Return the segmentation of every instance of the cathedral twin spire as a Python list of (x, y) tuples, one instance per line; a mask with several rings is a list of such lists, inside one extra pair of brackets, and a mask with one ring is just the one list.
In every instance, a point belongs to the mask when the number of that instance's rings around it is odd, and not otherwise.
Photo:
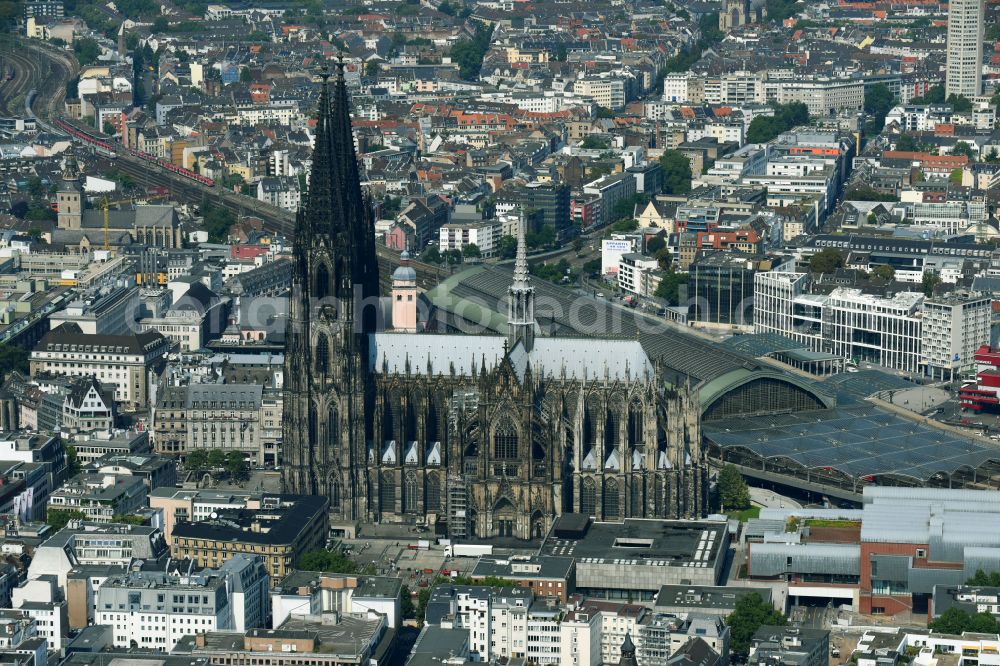
[(508, 290), (508, 340), (511, 347), (518, 341), (522, 342), (526, 350), (530, 352), (533, 347), (535, 329), (534, 304), (534, 288), (531, 283), (527, 259), (525, 233), (526, 217), (522, 214), (518, 226), (517, 245), (513, 281)]
[(360, 295), (365, 298), (377, 297), (378, 275), (370, 204), (362, 192), (352, 129), (349, 94), (344, 76), (344, 65), (342, 61), (337, 64), (338, 73), (331, 89), (329, 70), (324, 67), (317, 119), (311, 172), (305, 210), (299, 213), (296, 232), (298, 244), (304, 254), (314, 252), (323, 238), (337, 265), (335, 273), (339, 278), (336, 287), (340, 298), (354, 298), (354, 288), (360, 287)]

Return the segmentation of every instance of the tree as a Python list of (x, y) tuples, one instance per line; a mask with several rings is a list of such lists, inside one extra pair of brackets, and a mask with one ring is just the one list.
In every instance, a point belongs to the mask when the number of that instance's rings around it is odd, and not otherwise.
[(662, 236), (655, 236), (646, 243), (646, 253), (652, 255), (658, 252), (666, 246), (666, 239)]
[(470, 243), (463, 248), (463, 259), (476, 259), (481, 258), (482, 254), (477, 244), (473, 243)]
[(70, 520), (82, 520), (86, 518), (85, 514), (81, 511), (77, 510), (48, 508), (46, 515), (46, 523), (52, 528), (53, 532), (59, 531), (65, 527)]
[(431, 588), (427, 587), (420, 590), (418, 594), (418, 601), (415, 613), (416, 619), (421, 626), (423, 625), (425, 618), (426, 608), (430, 599), (431, 593)]
[(670, 271), (663, 276), (654, 293), (654, 297), (665, 301), (670, 305), (674, 306), (680, 304), (680, 286), (688, 283), (688, 274)]
[(75, 447), (68, 444), (64, 446), (64, 452), (67, 478), (71, 478), (81, 471), (81, 464), (79, 461), (77, 452)]
[(225, 458), (224, 467), (231, 477), (238, 480), (247, 477), (247, 462), (241, 451), (228, 451)]
[(844, 266), (844, 258), (842, 253), (838, 250), (834, 248), (827, 248), (810, 257), (809, 265), (810, 271), (814, 273), (831, 273)]
[(15, 370), (25, 374), (28, 372), (30, 355), (29, 351), (22, 347), (14, 344), (2, 343), (0, 346), (0, 377), (6, 377), (10, 372)]
[(29, 208), (28, 201), (20, 200), (13, 203), (10, 210), (10, 214), (20, 219), (24, 219), (27, 214)]
[(567, 49), (566, 45), (561, 43), (557, 47), (554, 59), (559, 62), (565, 62), (567, 58)]
[(731, 651), (745, 658), (748, 654), (751, 640), (754, 633), (762, 626), (783, 626), (787, 624), (787, 618), (770, 604), (763, 599), (759, 593), (754, 592), (741, 597), (736, 603), (733, 612), (728, 616), (727, 623), (730, 627), (731, 635)]
[(975, 574), (965, 582), (967, 585), (992, 587), (1000, 587), (1000, 572), (995, 571), (988, 574), (982, 569), (977, 569)]
[(185, 461), (186, 466), (191, 470), (196, 472), (206, 469), (208, 466), (208, 451), (204, 449), (195, 449), (190, 451), (186, 454)]
[(926, 93), (922, 96), (911, 98), (910, 103), (913, 104), (940, 104), (945, 102), (945, 90), (943, 84), (936, 84), (929, 87)]
[(341, 551), (333, 551), (325, 549), (308, 551), (300, 557), (297, 568), (306, 571), (315, 571), (329, 573), (335, 573), (352, 574), (357, 573), (358, 569), (357, 563), (344, 556)]
[(365, 67), (365, 71), (366, 75), (370, 78), (375, 78), (378, 76), (380, 69), (379, 63), (375, 60), (371, 60), (366, 63)]
[(153, 21), (151, 28), (153, 33), (165, 33), (169, 31), (169, 25), (166, 16), (159, 16)]
[(888, 265), (878, 265), (871, 272), (872, 277), (878, 278), (890, 281), (894, 279), (895, 271), (893, 267)]
[(401, 589), (401, 604), (400, 608), (401, 616), (406, 619), (411, 619), (415, 617), (416, 608), (412, 599), (412, 594), (408, 586), (402, 584)]
[(708, 46), (716, 44), (722, 41), (724, 34), (719, 28), (719, 16), (718, 12), (703, 14), (698, 23), (701, 39), (704, 45)]
[(243, 67), (240, 72), (240, 83), (250, 83), (252, 80), (252, 75), (248, 67)]
[(791, 102), (787, 104), (771, 103), (774, 112), (774, 116), (758, 116), (753, 119), (747, 131), (747, 143), (766, 143), (772, 140), (782, 133), (800, 125), (807, 124), (809, 120), (808, 108), (803, 102)]
[(474, 80), (478, 79), (483, 60), (490, 47), (493, 31), (493, 26), (485, 24), (477, 24), (476, 32), (472, 39), (459, 39), (453, 46), (450, 53), (452, 61), (459, 65), (459, 76), (466, 80)]
[(585, 136), (581, 143), (581, 148), (588, 150), (602, 150), (608, 148), (609, 144), (605, 138), (593, 134)]
[(101, 48), (97, 41), (91, 38), (85, 37), (75, 41), (73, 47), (80, 65), (85, 66), (95, 63), (101, 53)]
[(924, 272), (922, 278), (922, 289), (925, 295), (929, 297), (933, 295), (934, 288), (941, 282), (940, 276), (935, 272)]
[(864, 103), (864, 111), (872, 117), (872, 128), (875, 130), (870, 134), (876, 134), (883, 129), (885, 122), (885, 117), (895, 102), (895, 98), (890, 89), (884, 84), (877, 84), (865, 90)]
[(848, 187), (844, 196), (845, 200), (864, 201), (891, 202), (895, 202), (898, 200), (895, 196), (878, 192), (868, 185), (862, 184), (858, 184)]
[(146, 519), (141, 516), (132, 514), (117, 514), (112, 517), (112, 522), (117, 523), (135, 525), (146, 525)]
[(916, 140), (911, 134), (902, 134), (896, 138), (895, 145), (895, 150), (907, 152), (919, 152), (921, 148), (920, 144)]
[(226, 464), (226, 452), (220, 449), (211, 449), (208, 451), (207, 462), (208, 467), (212, 469), (223, 468)]
[(235, 219), (231, 210), (220, 206), (209, 205), (202, 207), (203, 221), (203, 225), (208, 234), (210, 242), (224, 242), (228, 239), (230, 227), (235, 223)]
[(971, 111), (972, 109), (972, 102), (964, 96), (953, 93), (947, 97), (946, 102), (952, 105), (954, 111), (959, 113)]
[(102, 129), (105, 134), (109, 135), (113, 135), (117, 133), (117, 130), (114, 124), (108, 121), (105, 121)]
[(420, 260), (425, 263), (440, 264), (443, 262), (442, 256), (437, 246), (433, 245), (426, 248), (420, 256)]
[(951, 171), (949, 175), (949, 181), (954, 184), (961, 185), (963, 178), (963, 170), (960, 168), (956, 168)]
[(721, 510), (742, 510), (750, 507), (751, 501), (748, 485), (736, 467), (731, 464), (727, 464), (720, 471), (718, 478), (718, 487)]
[(962, 141), (958, 141), (952, 149), (951, 154), (957, 156), (966, 156), (970, 161), (975, 160), (976, 154), (972, 147), (966, 142)]
[(681, 195), (689, 193), (691, 189), (692, 172), (689, 158), (678, 150), (665, 150), (659, 161), (663, 176), (663, 188), (665, 193), (670, 194)]
[(498, 254), (500, 259), (511, 259), (516, 256), (517, 240), (514, 236), (509, 235), (501, 236), (498, 246)]
[(44, 185), (39, 177), (33, 176), (28, 179), (28, 192), (33, 197), (38, 198), (44, 195), (45, 191)]
[(993, 634), (1000, 633), (1000, 623), (990, 614), (986, 612), (977, 613), (972, 615), (957, 607), (951, 607), (935, 619), (928, 623), (928, 628), (938, 632), (959, 635), (965, 632), (986, 633)]

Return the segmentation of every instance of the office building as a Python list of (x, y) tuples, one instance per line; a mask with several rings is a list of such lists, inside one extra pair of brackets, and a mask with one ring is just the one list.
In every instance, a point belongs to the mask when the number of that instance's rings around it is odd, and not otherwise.
[(985, 25), (985, 0), (955, 0), (949, 3), (946, 51), (946, 68), (945, 95), (961, 95), (970, 99), (982, 94), (982, 54)]
[(755, 666), (782, 664), (798, 666), (829, 666), (829, 657), (830, 631), (805, 627), (763, 625), (752, 636), (748, 661), (748, 665)]
[(96, 624), (113, 626), (113, 646), (123, 648), (142, 648), (170, 652), (184, 636), (220, 631), (245, 631), (252, 628), (266, 626), (268, 614), (268, 577), (259, 557), (236, 554), (219, 569), (206, 569), (196, 573), (178, 576), (163, 572), (133, 571), (106, 579), (97, 592)]
[(276, 583), (270, 595), (272, 626), (278, 628), (291, 616), (318, 616), (333, 612), (357, 615), (376, 613), (385, 616), (387, 626), (393, 629), (399, 629), (403, 620), (401, 612), (402, 592), (402, 579), (394, 577), (361, 576), (304, 571), (296, 571)]
[(678, 521), (643, 519), (627, 519), (623, 522), (590, 522), (576, 514), (569, 514), (559, 519), (552, 533), (543, 544), (540, 554), (574, 557), (576, 561), (576, 583), (578, 592), (592, 598), (652, 600), (663, 584), (716, 585), (728, 543), (728, 533), (723, 522), (705, 521)]
[(922, 338), (921, 342), (925, 374), (936, 379), (951, 381), (974, 369), (976, 351), (984, 345), (988, 345), (991, 338), (992, 298), (988, 296), (964, 293), (953, 293), (926, 299), (923, 306)]
[(328, 526), (328, 499), (312, 495), (263, 495), (259, 508), (230, 509), (217, 512), (217, 516), (198, 522), (176, 521), (172, 530), (171, 555), (176, 559), (188, 557), (201, 567), (220, 566), (236, 553), (262, 554), (271, 580), (280, 580), (289, 573), (301, 555), (308, 551), (323, 548), (326, 543)]
[(498, 578), (516, 582), (522, 587), (530, 588), (537, 597), (552, 597), (564, 603), (575, 590), (575, 563), (573, 558), (541, 555), (539, 556), (512, 556), (508, 558), (488, 557), (481, 557), (469, 575), (474, 581), (479, 582), (488, 577)]
[(152, 452), (148, 431), (122, 431), (114, 431), (96, 432), (85, 438), (74, 439), (73, 444), (79, 462), (84, 465), (97, 461), (108, 456), (113, 457), (146, 454)]
[(692, 299), (693, 320), (706, 323), (749, 326), (753, 324), (754, 278), (760, 260), (749, 254), (732, 251), (712, 251), (700, 253), (688, 268), (688, 297)]
[(394, 646), (395, 633), (390, 631), (383, 616), (333, 615), (288, 618), (278, 629), (251, 629), (245, 632), (220, 631), (188, 635), (180, 639), (172, 654), (190, 658), (207, 658), (213, 666), (228, 664), (279, 664), (283, 666), (356, 666), (363, 664), (382, 666), (388, 662)]
[(52, 492), (47, 503), (48, 510), (80, 511), (84, 516), (85, 521), (97, 523), (110, 523), (115, 517), (131, 514), (146, 505), (147, 489), (142, 479), (136, 476), (87, 470), (68, 480), (61, 486)]
[(50, 317), (50, 326), (54, 329), (65, 323), (72, 322), (79, 326), (83, 333), (89, 335), (127, 335), (134, 331), (134, 325), (140, 310), (140, 289), (134, 285), (125, 285), (112, 288), (104, 288), (86, 293), (71, 301), (64, 310), (53, 313)]
[(36, 548), (28, 572), (29, 579), (51, 574), (56, 576), (59, 586), (66, 589), (68, 573), (76, 567), (93, 565), (127, 567), (135, 560), (156, 560), (167, 553), (167, 547), (159, 528), (113, 523), (93, 523), (71, 522), (68, 526), (57, 532)]
[[(585, 184), (583, 189), (584, 193), (600, 196), (602, 204), (602, 223), (607, 224), (614, 222), (619, 211), (617, 204), (628, 201), (632, 201), (636, 193), (636, 181), (634, 176), (630, 173), (612, 174), (604, 176), (592, 182)], [(630, 209), (625, 215), (631, 215), (632, 211)]]

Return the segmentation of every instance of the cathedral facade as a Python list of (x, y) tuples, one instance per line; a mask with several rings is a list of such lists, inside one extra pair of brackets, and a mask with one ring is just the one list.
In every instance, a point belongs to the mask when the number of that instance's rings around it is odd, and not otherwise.
[(284, 410), (284, 485), (288, 492), (327, 495), (334, 521), (427, 523), (446, 528), (452, 538), (541, 538), (561, 513), (581, 513), (599, 519), (700, 517), (707, 509), (708, 479), (699, 428), (699, 409), (695, 392), (663, 383), (638, 340), (541, 336), (534, 315), (534, 298), (522, 233), (507, 301), (507, 335), (444, 334), (417, 330), (415, 273), (405, 260), (392, 276), (391, 316), (383, 319), (370, 204), (362, 194), (351, 132), (348, 95), (341, 73), (332, 86), (323, 82), (307, 208), (298, 214), (295, 244), (295, 270), (287, 336)]

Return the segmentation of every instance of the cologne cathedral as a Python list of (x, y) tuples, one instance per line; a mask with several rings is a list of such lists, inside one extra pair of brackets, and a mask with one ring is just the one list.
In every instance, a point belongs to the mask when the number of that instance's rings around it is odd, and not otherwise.
[(362, 191), (352, 135), (348, 92), (341, 72), (332, 83), (323, 78), (308, 199), (296, 222), (293, 289), (289, 307), (284, 395), (284, 488), (288, 492), (327, 496), (333, 524), (392, 522), (428, 525), (455, 538), (510, 538), (526, 540), (543, 537), (561, 513), (579, 513), (603, 520), (699, 517), (707, 510), (708, 478), (701, 442), (697, 399), (691, 390), (665, 384), (639, 339), (550, 335), (535, 319), (536, 294), (528, 270), (523, 230), (519, 236), (514, 270), (489, 272), (507, 280), (505, 304), (506, 332), (472, 335), (420, 321), (416, 273), (405, 258), (392, 275), (391, 295), (380, 297), (372, 208)]

